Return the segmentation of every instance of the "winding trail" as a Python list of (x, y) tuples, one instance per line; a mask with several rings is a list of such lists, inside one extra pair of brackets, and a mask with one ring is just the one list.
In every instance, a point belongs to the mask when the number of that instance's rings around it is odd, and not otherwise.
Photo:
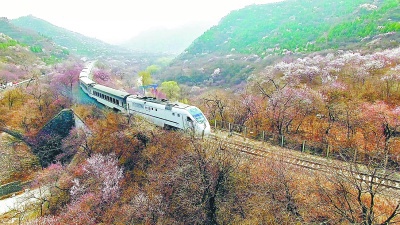
[(0, 215), (1, 215), (10, 211), (15, 210), (24, 210), (24, 206), (37, 202), (39, 202), (40, 199), (44, 199), (49, 193), (49, 192), (48, 188), (45, 188), (41, 187), (43, 188), (39, 188), (32, 190), (27, 190), (23, 193), (19, 195), (16, 195), (12, 197), (1, 200), (0, 201)]

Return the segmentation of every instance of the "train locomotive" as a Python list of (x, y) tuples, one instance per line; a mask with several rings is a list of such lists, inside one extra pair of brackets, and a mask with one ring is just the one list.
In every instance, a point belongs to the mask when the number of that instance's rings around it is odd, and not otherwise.
[(79, 76), (79, 84), (82, 90), (90, 97), (102, 104), (108, 107), (123, 113), (140, 115), (155, 125), (169, 129), (177, 129), (194, 132), (197, 135), (209, 135), (211, 132), (210, 125), (207, 119), (201, 111), (201, 110), (196, 107), (178, 102), (174, 102), (164, 99), (134, 95), (124, 91), (118, 90), (98, 84), (89, 78), (90, 72), (95, 62), (91, 62), (82, 70)]

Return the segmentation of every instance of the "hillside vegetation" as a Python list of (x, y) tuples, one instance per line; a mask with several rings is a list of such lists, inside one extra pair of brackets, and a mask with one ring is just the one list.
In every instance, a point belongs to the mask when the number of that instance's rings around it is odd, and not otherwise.
[[(222, 19), (218, 26), (214, 27), (198, 38), (182, 57), (186, 55), (194, 55), (208, 53), (228, 54), (234, 52), (245, 54), (256, 54), (260, 56), (266, 56), (272, 53), (281, 53), (285, 51), (300, 52), (312, 52), (322, 50), (354, 47), (348, 43), (358, 43), (358, 47), (364, 46), (376, 35), (399, 31), (400, 27), (398, 16), (400, 12), (399, 1), (393, 0), (374, 1), (370, 0), (334, 1), (324, 0), (320, 1), (298, 0), (288, 0), (279, 3), (249, 6), (241, 10), (234, 11)], [(382, 43), (382, 45), (394, 46), (400, 42), (393, 38), (394, 43)]]
[[(217, 86), (224, 84), (228, 86), (241, 83), (251, 74), (287, 55), (303, 56), (312, 52), (321, 51), (349, 50), (356, 49), (360, 51), (370, 51), (377, 48), (382, 49), (392, 48), (398, 46), (400, 38), (398, 31), (400, 30), (399, 17), (400, 12), (399, 1), (393, 0), (374, 1), (370, 0), (338, 1), (323, 0), (319, 1), (297, 0), (289, 0), (277, 3), (261, 5), (252, 5), (232, 12), (222, 19), (218, 25), (213, 27), (196, 39), (188, 49), (180, 55), (162, 75), (162, 79), (175, 79), (182, 83), (213, 85)], [(214, 71), (219, 68), (220, 72), (218, 78), (213, 77)]]
[(26, 16), (11, 20), (12, 24), (18, 27), (34, 31), (45, 37), (47, 37), (59, 45), (64, 47), (78, 55), (89, 56), (101, 55), (113, 50), (116, 47), (105, 43), (99, 40), (92, 38), (87, 37), (81, 34), (64, 29), (65, 28), (58, 27), (44, 20), (35, 17), (31, 15)]
[(38, 56), (42, 58), (43, 61), (49, 64), (53, 64), (54, 62), (59, 60), (64, 59), (69, 56), (69, 51), (61, 47), (56, 44), (48, 37), (41, 35), (35, 31), (19, 27), (14, 25), (6, 18), (0, 18), (0, 32), (10, 37), (16, 41), (21, 45), (25, 46)]

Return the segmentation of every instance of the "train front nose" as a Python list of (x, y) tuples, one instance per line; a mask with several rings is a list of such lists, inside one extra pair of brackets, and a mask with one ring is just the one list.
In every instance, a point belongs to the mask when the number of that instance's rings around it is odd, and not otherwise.
[(199, 135), (209, 135), (211, 133), (211, 129), (209, 124), (207, 123), (201, 123), (203, 124), (198, 124), (197, 127), (197, 129), (196, 129)]
[(207, 122), (206, 127), (204, 130), (204, 134), (207, 135), (211, 133), (211, 129), (209, 124)]

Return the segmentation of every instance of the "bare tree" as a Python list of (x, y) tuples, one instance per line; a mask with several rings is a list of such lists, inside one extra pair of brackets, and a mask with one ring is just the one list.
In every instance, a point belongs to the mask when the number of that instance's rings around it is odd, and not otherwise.
[(339, 216), (339, 222), (348, 221), (349, 223), (356, 224), (370, 225), (375, 224), (395, 224), (400, 222), (398, 216), (400, 213), (400, 202), (398, 198), (387, 199), (387, 194), (391, 195), (390, 189), (386, 188), (386, 179), (391, 179), (394, 173), (389, 171), (382, 167), (375, 165), (361, 165), (354, 163), (349, 163), (347, 167), (340, 169), (328, 174), (318, 182), (318, 189), (321, 195), (322, 202), (327, 205), (335, 214)]

